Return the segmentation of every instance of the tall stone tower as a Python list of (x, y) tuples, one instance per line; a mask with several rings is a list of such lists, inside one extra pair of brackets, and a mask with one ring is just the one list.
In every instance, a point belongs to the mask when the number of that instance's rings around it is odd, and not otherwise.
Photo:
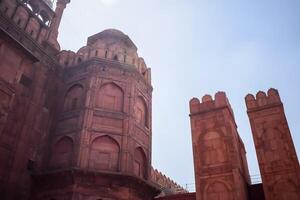
[(250, 182), (244, 145), (237, 131), (237, 127), (234, 119), (234, 115), (225, 93), (223, 92), (219, 92), (215, 94), (215, 99), (214, 101), (210, 95), (205, 95), (201, 102), (196, 98), (191, 99), (190, 104), (190, 115), (192, 139), (196, 185), (196, 194), (197, 200), (231, 200), (235, 199), (242, 200), (247, 200), (247, 186)]
[(58, 30), (60, 25), (64, 10), (65, 9), (67, 4), (70, 3), (70, 0), (57, 0), (55, 12), (55, 16), (51, 22), (50, 26), (50, 30), (48, 34), (48, 38), (47, 38), (49, 43), (57, 49), (61, 50), (60, 49), (60, 46), (57, 40), (58, 36)]
[(76, 53), (69, 51), (62, 51), (59, 56), (59, 61), (63, 68), (65, 88), (57, 92), (61, 94), (60, 107), (51, 132), (50, 141), (45, 151), (44, 169), (34, 177), (34, 199), (115, 199), (150, 200), (160, 192), (150, 181), (151, 157), (151, 140), (152, 136), (151, 117), (152, 90), (150, 72), (143, 59), (138, 56), (137, 48), (127, 35), (117, 30), (109, 29), (94, 35), (88, 38), (87, 45), (83, 47)]
[(285, 117), (283, 105), (277, 90), (273, 89), (269, 89), (267, 94), (261, 91), (256, 94), (256, 99), (252, 94), (248, 94), (245, 99), (253, 136), (261, 174), (262, 178), (264, 191), (266, 200), (300, 200), (300, 170), (298, 160), (289, 129), (286, 117)]
[(28, 199), (31, 191), (31, 174), (40, 167), (41, 155), (49, 130), (56, 105), (56, 92), (55, 87), (61, 83), (60, 66), (58, 65), (56, 56), (59, 48), (47, 40), (50, 33), (50, 24), (55, 21), (57, 16), (53, 9), (52, 0), (1, 0), (0, 3), (0, 199)]

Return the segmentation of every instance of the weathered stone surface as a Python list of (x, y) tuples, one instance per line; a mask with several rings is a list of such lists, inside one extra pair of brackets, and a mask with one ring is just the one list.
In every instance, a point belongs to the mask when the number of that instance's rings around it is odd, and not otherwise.
[[(128, 36), (117, 30), (109, 29), (96, 34), (88, 38), (87, 44), (76, 52), (61, 50), (57, 40), (58, 30), (63, 13), (70, 0), (59, 0), (53, 12), (51, 0), (1, 0), (0, 5), (0, 198), (6, 200), (17, 199), (54, 200), (68, 199), (77, 200), (150, 200), (160, 193), (159, 199), (195, 199), (199, 200), (264, 199), (260, 185), (250, 185), (244, 146), (238, 134), (232, 110), (224, 92), (218, 92), (214, 98), (209, 95), (203, 96), (201, 104), (199, 99), (193, 98), (190, 102), (190, 112), (197, 194), (189, 193), (167, 196), (166, 195), (187, 192), (169, 178), (151, 167), (152, 119), (152, 98), (151, 71), (137, 52), (137, 48)], [(270, 89), (267, 94), (260, 92), (255, 96), (247, 94), (246, 101), (262, 176), (266, 200), (299, 200), (299, 165), (280, 98), (276, 90)]]
[(0, 98), (0, 192), (1, 199), (128, 199), (151, 199), (160, 192), (159, 186), (151, 181), (151, 149), (152, 127), (151, 123), (152, 89), (150, 72), (142, 58), (138, 57), (137, 48), (128, 36), (117, 30), (107, 30), (90, 37), (86, 46), (82, 48), (76, 53), (63, 51), (59, 52), (60, 47), (57, 41), (58, 30), (62, 15), (68, 0), (59, 0), (54, 13), (48, 1), (33, 0), (29, 1), (3, 0), (0, 4)]
[(171, 195), (163, 197), (158, 198), (155, 200), (196, 200), (196, 194), (195, 192), (193, 193), (189, 193), (181, 194)]
[(289, 129), (282, 102), (281, 101), (277, 90), (273, 89), (269, 89), (267, 93), (261, 91), (256, 94), (256, 99), (253, 95), (248, 94), (245, 99), (255, 145), (257, 156), (262, 177), (264, 191), (266, 200), (296, 200), (300, 199), (300, 169), (296, 153)]
[(248, 198), (247, 190), (247, 186), (250, 182), (245, 149), (242, 141), (239, 136), (231, 107), (224, 92), (217, 92), (214, 101), (211, 96), (206, 95), (202, 98), (202, 102), (195, 98), (190, 101), (190, 113), (194, 162), (196, 185), (196, 192), (197, 200), (230, 200), (234, 199), (245, 200)]

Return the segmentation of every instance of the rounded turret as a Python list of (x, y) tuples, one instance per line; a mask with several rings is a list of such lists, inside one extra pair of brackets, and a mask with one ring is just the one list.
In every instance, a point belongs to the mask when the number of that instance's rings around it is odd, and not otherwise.
[(144, 59), (138, 56), (137, 50), (138, 50), (136, 46), (128, 36), (121, 31), (114, 29), (108, 29), (96, 34), (89, 37), (87, 41), (87, 45), (79, 49), (77, 53), (66, 51), (62, 51), (59, 56), (59, 62), (66, 68), (79, 65), (83, 62), (97, 59), (106, 60), (117, 65), (122, 66), (126, 68), (130, 68), (135, 69), (142, 75), (147, 82), (151, 84), (151, 73), (150, 69), (146, 65)]

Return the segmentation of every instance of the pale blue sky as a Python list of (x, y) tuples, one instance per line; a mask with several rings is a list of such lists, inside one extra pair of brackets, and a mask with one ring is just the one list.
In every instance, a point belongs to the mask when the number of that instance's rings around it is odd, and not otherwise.
[(206, 94), (213, 94), (218, 91), (225, 91), (234, 110), (239, 132), (246, 146), (248, 162), (251, 174), (259, 174), (250, 127), (244, 102), (244, 98), (247, 93), (255, 93), (260, 90), (266, 90), (271, 87), (277, 88), (284, 103), (287, 117), (298, 154), (300, 150), (300, 125), (299, 121), (300, 105), (300, 0), (149, 0), (73, 0), (66, 10), (61, 24), (59, 40), (63, 49), (70, 49), (76, 51), (86, 43), (87, 37), (108, 28), (116, 28), (122, 31), (130, 37), (139, 49), (139, 55), (144, 58), (148, 66), (152, 68), (153, 94), (153, 145), (152, 164), (167, 175), (182, 185), (194, 182), (194, 177), (188, 103), (191, 97), (200, 97)]

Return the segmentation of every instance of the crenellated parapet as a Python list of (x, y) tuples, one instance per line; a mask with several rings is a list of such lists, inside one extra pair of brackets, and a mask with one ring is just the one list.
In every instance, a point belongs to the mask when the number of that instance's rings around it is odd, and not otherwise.
[(190, 107), (190, 113), (191, 115), (208, 111), (222, 108), (227, 107), (234, 118), (234, 116), (233, 111), (227, 97), (225, 92), (217, 92), (214, 97), (214, 100), (211, 95), (204, 95), (201, 100), (201, 103), (200, 100), (197, 98), (192, 98), (189, 103)]
[(127, 35), (118, 30), (113, 29), (109, 29), (88, 37), (87, 45), (79, 49), (76, 53), (71, 51), (61, 51), (59, 55), (59, 62), (64, 68), (68, 68), (79, 65), (83, 62), (98, 59), (107, 61), (113, 64), (128, 66), (133, 68), (137, 70), (145, 80), (147, 82), (151, 85), (151, 69), (147, 67), (147, 66), (143, 58), (138, 56), (137, 49), (135, 45)]
[(265, 108), (265, 107), (277, 104), (282, 104), (279, 94), (277, 90), (273, 88), (271, 88), (266, 93), (262, 91), (257, 92), (256, 96), (249, 94), (245, 97), (245, 100), (247, 108), (248, 111)]
[(29, 34), (32, 38), (36, 40), (40, 43), (45, 40), (48, 32), (49, 26), (52, 20), (55, 16), (55, 12), (52, 9), (52, 7), (49, 1), (31, 0), (26, 1), (24, 0), (3, 0), (0, 4), (0, 9), (2, 14), (13, 21), (18, 27), (22, 29)]
[(53, 2), (50, 0), (4, 0), (0, 2), (0, 15), (7, 18), (16, 26), (22, 30), (29, 35), (32, 39), (45, 47), (45, 43), (49, 44), (53, 48), (60, 51), (60, 46), (57, 41), (58, 31), (63, 12), (66, 6), (66, 4), (70, 2), (69, 0), (61, 0), (57, 1), (56, 8), (53, 12)]
[(168, 195), (170, 194), (174, 194), (187, 193), (188, 191), (171, 179), (156, 169), (155, 170), (152, 166), (151, 168), (151, 181), (158, 185), (159, 185), (162, 190), (162, 194), (160, 196)]
[(60, 50), (60, 46), (57, 40), (58, 36), (58, 30), (60, 25), (64, 10), (66, 7), (69, 2), (70, 4), (70, 0), (57, 0), (56, 5), (55, 12), (55, 16), (51, 22), (50, 27), (49, 33), (47, 38), (49, 43), (50, 44), (57, 49)]
[[(244, 145), (238, 133), (236, 124), (231, 106), (225, 92), (218, 92), (214, 95), (214, 99), (211, 95), (204, 95), (200, 101), (197, 97), (190, 100), (190, 118), (192, 138), (193, 151), (195, 175), (196, 187), (196, 200), (211, 199), (211, 192), (215, 190), (222, 191), (222, 195), (222, 199), (236, 199), (247, 200), (247, 185), (249, 182), (249, 175)], [(221, 197), (217, 195), (219, 200)]]
[(288, 198), (290, 200), (296, 200), (300, 199), (300, 177), (299, 164), (296, 152), (286, 116), (285, 116), (283, 104), (280, 98), (279, 92), (275, 89), (271, 88), (267, 92), (259, 91), (256, 95), (248, 94), (245, 98), (248, 114), (257, 155), (261, 175), (262, 179), (265, 198), (266, 200), (281, 199)]

